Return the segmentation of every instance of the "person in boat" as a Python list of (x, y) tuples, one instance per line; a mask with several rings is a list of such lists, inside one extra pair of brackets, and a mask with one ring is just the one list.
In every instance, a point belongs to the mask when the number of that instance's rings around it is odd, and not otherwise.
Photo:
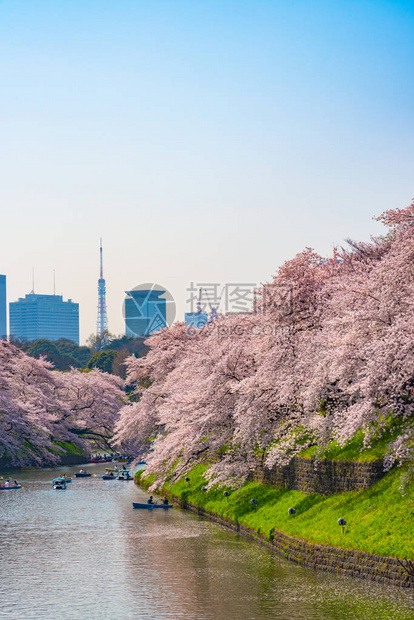
[(86, 470), (85, 470), (81, 468), (79, 472), (81, 474), (87, 473), (86, 472)]
[(165, 497), (162, 501), (163, 505), (169, 505), (169, 501), (168, 498)]
[(114, 477), (114, 473), (112, 472), (110, 472), (109, 475), (110, 477)]
[(155, 503), (153, 499), (153, 496), (149, 496), (151, 497), (147, 500), (147, 504), (150, 504), (151, 505)]
[(15, 480), (14, 479), (13, 486), (19, 486), (19, 483)]
[(10, 482), (11, 481), (7, 480), (4, 485), (5, 487), (9, 487), (10, 486)]

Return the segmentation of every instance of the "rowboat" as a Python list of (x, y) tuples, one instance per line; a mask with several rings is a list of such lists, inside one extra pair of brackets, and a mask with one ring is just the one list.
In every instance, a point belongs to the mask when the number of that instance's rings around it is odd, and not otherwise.
[(20, 469), (23, 470), (34, 470), (41, 469), (41, 467), (35, 466), (21, 466)]
[(115, 480), (118, 478), (114, 475), (106, 474), (102, 476), (102, 479), (105, 480)]
[(110, 458), (103, 458), (97, 459), (99, 458), (94, 459), (90, 459), (88, 462), (89, 464), (104, 463), (112, 462), (112, 457)]
[(157, 508), (161, 508), (166, 509), (173, 508), (173, 505), (157, 504), (150, 504), (133, 502), (133, 508), (136, 509), (144, 509), (151, 510)]
[(133, 508), (136, 509), (141, 509), (152, 510), (154, 509), (156, 505), (154, 504), (139, 503), (133, 502)]
[(78, 472), (80, 473), (75, 473), (75, 476), (76, 478), (91, 477), (92, 474), (88, 473), (82, 473)]
[(0, 486), (0, 490), (13, 490), (20, 489), (23, 487), (20, 485), (14, 485), (6, 487), (7, 486), (1, 485)]

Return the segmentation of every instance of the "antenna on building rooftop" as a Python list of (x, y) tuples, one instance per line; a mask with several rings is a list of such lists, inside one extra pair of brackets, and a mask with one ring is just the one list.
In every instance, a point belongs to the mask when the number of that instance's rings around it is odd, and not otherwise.
[(100, 278), (103, 279), (103, 253), (102, 242), (102, 238), (100, 238)]
[(35, 292), (35, 274), (34, 267), (32, 267), (32, 287), (31, 294), (34, 294)]
[(55, 269), (53, 269), (53, 293), (55, 297), (56, 293), (56, 285), (55, 287), (56, 283), (55, 274)]

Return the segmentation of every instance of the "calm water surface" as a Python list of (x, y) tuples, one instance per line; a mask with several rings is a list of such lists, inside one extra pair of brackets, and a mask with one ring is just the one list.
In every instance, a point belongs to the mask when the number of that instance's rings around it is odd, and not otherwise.
[(10, 620), (237, 620), (409, 620), (414, 620), (414, 596), (412, 592), (318, 572), (300, 567), (281, 559), (269, 550), (180, 509), (148, 511), (132, 510), (132, 501), (145, 501), (148, 496), (131, 482), (103, 481), (99, 478), (104, 472), (104, 465), (92, 465), (87, 467), (96, 477), (74, 480), (65, 491), (52, 491), (51, 480), (61, 473), (74, 473), (78, 468), (65, 468), (23, 472), (17, 476), (25, 488), (21, 491), (0, 492), (0, 618)]

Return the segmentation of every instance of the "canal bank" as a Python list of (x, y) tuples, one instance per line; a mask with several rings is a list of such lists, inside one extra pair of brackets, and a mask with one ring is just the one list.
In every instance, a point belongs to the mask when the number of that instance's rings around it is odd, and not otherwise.
[[(399, 472), (391, 472), (368, 489), (325, 496), (314, 494), (307, 495), (298, 491), (271, 487), (255, 482), (247, 483), (238, 491), (213, 488), (207, 492), (203, 475), (206, 467), (198, 466), (191, 471), (186, 478), (164, 486), (162, 490), (177, 505), (270, 547), (289, 560), (308, 567), (409, 589), (414, 587), (414, 575), (412, 559), (414, 555), (412, 534), (410, 525), (413, 508), (409, 493), (408, 497), (401, 494)], [(153, 483), (153, 479), (145, 480), (138, 474), (136, 482), (147, 488)], [(342, 528), (338, 523), (339, 518), (346, 518), (346, 527)]]
[[(72, 443), (68, 442), (56, 442), (55, 445), (61, 449), (50, 450), (52, 456), (53, 453), (53, 458), (57, 456), (59, 459), (59, 463), (52, 463), (51, 461), (47, 462), (43, 460), (41, 464), (36, 464), (37, 467), (48, 468), (54, 466), (63, 466), (78, 465), (87, 463), (90, 457), (86, 452), (82, 451), (79, 447)], [(14, 471), (19, 470), (22, 466), (13, 464), (11, 460), (7, 457), (0, 457), (0, 471), (5, 470)], [(27, 465), (35, 465), (33, 461), (22, 461)]]
[[(86, 466), (92, 477), (83, 479), (74, 478), (75, 466), (21, 472), (18, 477), (24, 489), (0, 495), (2, 526), (0, 530), (0, 579), (5, 592), (0, 609), (0, 620), (103, 620), (223, 620), (391, 620), (412, 620), (414, 607), (414, 591), (361, 580), (351, 581), (339, 575), (310, 569), (287, 561), (267, 547), (187, 511), (176, 509), (165, 511), (134, 510), (131, 502), (145, 502), (149, 494), (132, 483), (102, 480), (106, 464), (94, 464)], [(53, 491), (52, 479), (64, 473), (74, 480), (65, 491)]]

